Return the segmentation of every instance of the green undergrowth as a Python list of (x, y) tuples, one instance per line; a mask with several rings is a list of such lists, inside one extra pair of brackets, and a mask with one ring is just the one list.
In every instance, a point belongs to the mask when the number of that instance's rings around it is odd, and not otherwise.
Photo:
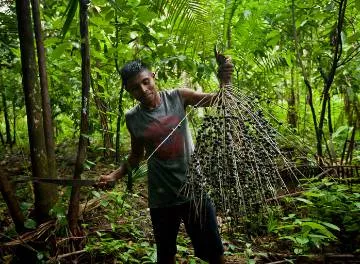
[(297, 255), (310, 254), (339, 253), (360, 253), (360, 184), (342, 184), (332, 179), (314, 179), (304, 185), (305, 190), (297, 195), (289, 196), (279, 201), (277, 205), (268, 206), (266, 214), (249, 217), (244, 220), (244, 229), (248, 235), (258, 237), (252, 241), (256, 241), (259, 251), (280, 252)]
[[(247, 259), (249, 263), (269, 252), (285, 253), (291, 255), (299, 255), (333, 253), (359, 253), (360, 238), (359, 234), (360, 224), (360, 184), (348, 185), (327, 179), (319, 180), (314, 179), (304, 185), (305, 191), (295, 196), (289, 196), (283, 199), (277, 204), (268, 207), (268, 213), (244, 218), (238, 232), (225, 230), (225, 224), (220, 223), (226, 256), (240, 256)], [(110, 223), (112, 232), (96, 232), (89, 238), (86, 249), (93, 254), (107, 255), (111, 254), (120, 261), (129, 261), (133, 263), (153, 263), (156, 255), (156, 250), (151, 228), (151, 223), (146, 206), (141, 209), (136, 205), (139, 195), (127, 195), (114, 192), (110, 192), (102, 202), (105, 217)], [(178, 239), (178, 260), (190, 263), (200, 263), (198, 259), (193, 256), (190, 240), (184, 232), (180, 232)], [(123, 237), (115, 238), (114, 233)], [(119, 222), (118, 218), (125, 219)]]
[[(146, 206), (146, 201), (138, 194), (133, 194), (122, 191), (116, 190), (104, 193), (95, 191), (92, 192), (95, 197), (101, 198), (99, 210), (102, 212), (103, 217), (99, 223), (92, 223), (93, 226), (87, 225), (86, 228), (90, 229), (94, 228), (96, 231), (91, 233), (88, 237), (85, 249), (92, 255), (97, 255), (97, 259), (109, 259), (110, 255), (113, 260), (122, 263), (156, 263), (156, 249), (151, 227), (151, 222), (149, 216), (149, 211)], [(188, 261), (187, 263), (201, 263), (201, 261), (194, 256), (191, 249), (190, 240), (181, 231), (177, 241), (178, 256), (177, 257), (179, 262)]]
[[(327, 253), (347, 253), (356, 254), (360, 253), (360, 185), (340, 183), (332, 179), (313, 179), (304, 184), (304, 191), (283, 198), (276, 203), (268, 206), (266, 213), (244, 217), (239, 225), (238, 230), (228, 230), (226, 219), (219, 216), (219, 223), (227, 258), (240, 258), (248, 263), (253, 263), (273, 253), (284, 254), (289, 256), (312, 255), (321, 255)], [(81, 246), (85, 251), (84, 264), (91, 258), (94, 263), (156, 263), (156, 248), (147, 204), (146, 183), (144, 178), (135, 182), (133, 194), (125, 191), (125, 182), (118, 184), (114, 189), (107, 191), (102, 191), (84, 187), (81, 195), (82, 205), (85, 209), (80, 218), (80, 223), (85, 235)], [(52, 231), (57, 238), (69, 238), (66, 217), (71, 188), (62, 188), (60, 198), (50, 214), (56, 219), (56, 227)], [(190, 240), (182, 227), (177, 240), (178, 250), (177, 259), (178, 263), (202, 263), (194, 254)], [(27, 183), (22, 191), (18, 189), (18, 195), (25, 197), (21, 202), (21, 207), (26, 217), (27, 228), (35, 230), (36, 224), (29, 214), (31, 207), (30, 198), (25, 194), (29, 192)], [(5, 204), (0, 202), (1, 223), (10, 225), (2, 233), (7, 236), (6, 242), (11, 237), (16, 238), (16, 234), (8, 220)], [(39, 263), (46, 262), (51, 256), (50, 249), (45, 249), (38, 254)], [(68, 253), (71, 245), (66, 243), (58, 246), (58, 250), (64, 254)]]

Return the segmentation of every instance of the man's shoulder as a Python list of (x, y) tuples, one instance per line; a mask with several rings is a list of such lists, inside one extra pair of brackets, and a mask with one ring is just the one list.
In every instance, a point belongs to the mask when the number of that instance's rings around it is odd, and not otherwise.
[(173, 89), (164, 90), (159, 92), (161, 94), (168, 95), (170, 96), (178, 93), (179, 91), (179, 89), (177, 88)]
[(140, 105), (137, 105), (135, 106), (130, 109), (126, 111), (125, 116), (126, 118), (130, 118), (134, 116), (138, 113), (140, 107), (138, 106)]
[[(180, 95), (179, 89), (175, 88), (175, 89), (164, 90), (159, 92), (161, 97), (164, 97), (169, 99), (170, 100), (174, 100), (176, 97), (177, 99)], [(171, 98), (175, 98), (173, 99)]]

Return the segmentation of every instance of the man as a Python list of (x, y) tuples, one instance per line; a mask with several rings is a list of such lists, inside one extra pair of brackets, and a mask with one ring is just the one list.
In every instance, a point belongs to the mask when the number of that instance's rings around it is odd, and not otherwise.
[[(176, 247), (176, 240), (181, 220), (184, 222), (186, 230), (190, 237), (195, 251), (195, 255), (210, 263), (224, 263), (223, 248), (217, 226), (215, 211), (210, 201), (206, 198), (199, 215), (191, 201), (179, 193), (186, 179), (186, 172), (190, 156), (193, 150), (193, 145), (186, 117), (185, 109), (188, 105), (209, 106), (217, 94), (200, 93), (189, 89), (177, 89), (168, 91), (158, 92), (155, 83), (154, 75), (141, 61), (132, 61), (125, 65), (121, 72), (122, 81), (126, 91), (140, 103), (125, 114), (126, 124), (131, 136), (131, 151), (126, 163), (122, 164), (119, 169), (108, 175), (101, 176), (100, 181), (104, 183), (122, 178), (127, 172), (136, 167), (145, 158), (144, 149), (148, 158), (148, 175), (149, 205), (154, 234), (157, 246), (157, 257), (158, 263), (175, 263)], [(220, 68), (219, 75), (222, 80), (230, 80), (233, 68), (231, 63), (225, 63), (225, 66)]]

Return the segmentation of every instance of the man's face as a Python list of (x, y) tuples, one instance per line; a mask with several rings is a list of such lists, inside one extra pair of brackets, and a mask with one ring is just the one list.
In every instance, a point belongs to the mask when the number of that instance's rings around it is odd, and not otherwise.
[(129, 80), (125, 88), (132, 96), (142, 104), (146, 106), (151, 106), (156, 97), (157, 92), (155, 87), (154, 74), (151, 72), (147, 70), (143, 70), (134, 77), (130, 79)]

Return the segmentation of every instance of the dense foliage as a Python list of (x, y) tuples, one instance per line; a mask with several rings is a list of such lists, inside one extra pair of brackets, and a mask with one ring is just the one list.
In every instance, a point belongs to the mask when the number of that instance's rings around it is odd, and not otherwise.
[[(360, 1), (304, 0), (264, 0), (260, 1), (218, 0), (204, 1), (92, 0), (88, 6), (91, 77), (89, 109), (89, 132), (80, 136), (80, 126), (82, 95), (82, 59), (78, 0), (60, 0), (56, 1), (40, 1), (40, 12), (46, 59), (53, 128), (55, 135), (59, 177), (71, 175), (70, 169), (74, 164), (77, 140), (81, 136), (88, 138), (88, 155), (84, 164), (85, 175), (93, 178), (116, 167), (116, 163), (128, 155), (129, 139), (124, 120), (124, 112), (136, 103), (121, 87), (119, 70), (126, 61), (140, 58), (152, 66), (160, 90), (183, 87), (210, 92), (218, 91), (214, 47), (231, 57), (234, 67), (233, 86), (263, 110), (266, 117), (280, 135), (277, 139), (281, 148), (287, 152), (289, 160), (299, 167), (317, 164), (331, 166), (360, 166), (360, 160), (360, 41)], [(262, 250), (283, 250), (291, 248), (291, 254), (319, 253), (334, 251), (355, 253), (359, 251), (359, 185), (344, 185), (330, 179), (307, 183), (305, 193), (281, 201), (278, 206), (271, 206), (269, 216), (259, 219), (245, 219), (241, 229), (282, 242), (276, 247), (269, 242)], [(11, 154), (21, 153), (22, 161), (18, 174), (32, 175), (27, 157), (30, 151), (21, 68), (21, 53), (18, 32), (15, 1), (0, 0), (0, 158), (0, 174), (11, 175)], [(128, 198), (122, 189), (110, 193), (84, 191), (83, 196), (102, 199), (100, 212), (111, 226), (110, 230), (91, 231), (86, 220), (82, 227), (90, 232), (82, 247), (104, 261), (109, 256), (124, 262), (152, 263), (155, 256), (151, 237), (139, 223), (150, 220), (143, 215), (138, 215), (132, 205), (134, 197)], [(228, 239), (227, 254), (240, 253), (250, 259), (256, 255), (250, 238), (242, 233)], [(38, 225), (30, 213), (33, 201), (32, 189), (18, 189), (17, 193), (25, 220), (25, 228), (32, 229)], [(57, 219), (59, 235), (66, 236), (66, 206), (70, 191), (62, 190), (59, 201), (50, 213)], [(0, 200), (0, 222), (8, 227), (1, 229), (0, 243), (16, 236), (13, 227), (7, 219), (6, 204)], [(199, 109), (188, 115), (195, 138), (205, 110)], [(195, 264), (195, 258), (185, 250), (190, 241), (182, 237), (179, 250), (184, 258), (190, 258)], [(142, 167), (133, 176), (142, 182), (146, 173)], [(45, 251), (38, 251), (38, 260), (50, 258)], [(317, 173), (309, 172), (309, 178)]]
[[(240, 89), (255, 93), (259, 102), (285, 126), (294, 127), (296, 134), (307, 139), (310, 144), (314, 141), (315, 129), (309, 105), (309, 92), (302, 78), (310, 81), (316, 120), (319, 123), (324, 82), (323, 75), (329, 75), (339, 8), (338, 3), (330, 1), (316, 2), (308, 1), (302, 2), (280, 1), (246, 2), (234, 1), (201, 3), (188, 1), (187, 15), (182, 14), (186, 1), (162, 6), (146, 1), (92, 1), (89, 8), (92, 84), (92, 100), (90, 114), (91, 138), (100, 145), (101, 122), (97, 111), (105, 111), (110, 132), (114, 132), (121, 84), (116, 69), (129, 59), (141, 58), (152, 65), (162, 89), (170, 88), (182, 85), (210, 91), (217, 90), (214, 75), (215, 67), (213, 48), (215, 44), (231, 57), (235, 65), (234, 82)], [(78, 21), (76, 14), (77, 1), (43, 3), (42, 12), (53, 118), (58, 142), (76, 133), (79, 122), (78, 109), (80, 101), (80, 70), (81, 66)], [(359, 21), (357, 1), (351, 1), (346, 4), (345, 20), (341, 34), (341, 44), (342, 54), (330, 92), (330, 102), (332, 128), (325, 126), (322, 143), (324, 149), (328, 147), (325, 155), (337, 160), (341, 155), (345, 131), (340, 140), (337, 130), (346, 126), (349, 136), (358, 116), (358, 78), (359, 53), (358, 33)], [(20, 54), (18, 48), (13, 8), (10, 4), (1, 14), (2, 21), (1, 56), (7, 58), (1, 68), (2, 80), (14, 80), (10, 83), (2, 82), (2, 92), (5, 96), (1, 112), (3, 121), (5, 107), (10, 117), (14, 114), (19, 121), (24, 114), (19, 96), (20, 91), (19, 62)], [(125, 92), (123, 100), (124, 109), (129, 108), (133, 103)], [(26, 145), (25, 137), (18, 137), (22, 146)], [(1, 133), (5, 134), (5, 122), (2, 121)], [(353, 155), (354, 160), (358, 160), (358, 155)], [(9, 106), (14, 102), (14, 110)], [(334, 137), (341, 142), (333, 142)], [(294, 33), (298, 41), (296, 46)]]

